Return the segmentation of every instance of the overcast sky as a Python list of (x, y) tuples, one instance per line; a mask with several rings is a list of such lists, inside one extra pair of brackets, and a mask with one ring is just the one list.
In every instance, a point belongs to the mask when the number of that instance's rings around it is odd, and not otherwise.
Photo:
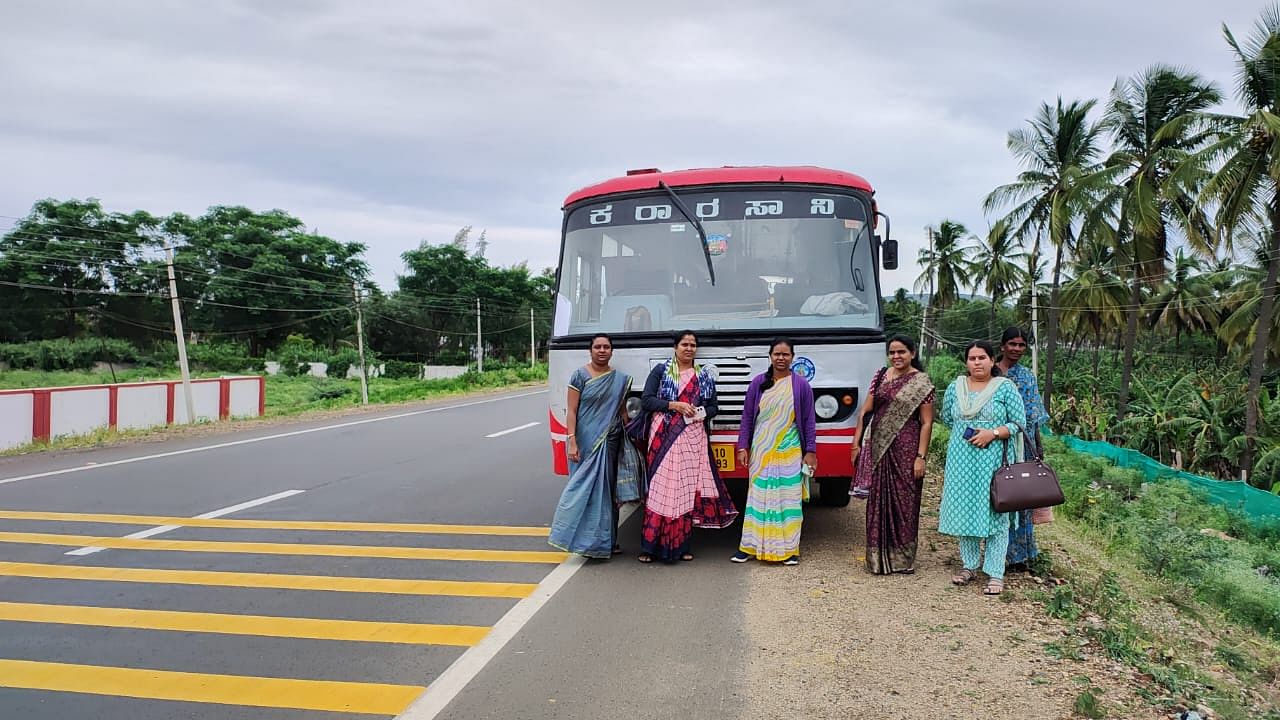
[(1115, 81), (1156, 62), (1191, 67), (1232, 92), (1235, 72), (1220, 27), (1247, 37), (1263, 4), (1236, 0), (1048, 3), (1017, 1), (817, 2), (576, 2), (217, 0), (213, 2), (5, 0), (0, 35), (0, 216), (23, 216), (40, 198), (100, 198), (109, 210), (199, 213), (214, 204), (286, 209), (326, 236), (366, 243), (376, 281), (393, 288), (402, 252), (424, 241), (446, 243), (463, 224), (488, 231), (490, 261), (505, 265), (526, 259), (534, 270), (556, 263), (561, 202), (570, 191), (637, 167), (681, 168), (719, 165), (816, 164), (855, 172), (869, 179), (903, 246), (904, 269), (886, 275), (884, 292), (913, 283), (924, 226), (949, 217), (985, 234), (981, 198), (1018, 171), (1005, 149), (1005, 135), (1053, 98), (1104, 98)]

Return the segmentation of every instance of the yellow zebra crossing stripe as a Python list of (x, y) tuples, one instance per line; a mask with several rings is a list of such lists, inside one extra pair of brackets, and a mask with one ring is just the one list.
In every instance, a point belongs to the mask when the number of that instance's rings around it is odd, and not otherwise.
[(219, 518), (208, 519), (184, 517), (118, 514), (100, 514), (33, 511), (0, 510), (0, 520), (47, 521), (159, 526), (167, 525), (199, 528), (282, 530), (395, 533), (483, 535), (504, 536), (547, 537), (550, 528), (542, 527), (368, 522), (340, 521), (308, 521)]
[(555, 551), (528, 551), (345, 545), (148, 539), (39, 533), (0, 532), (0, 542), (5, 543), (68, 546), (90, 546), (111, 549), (308, 556), (351, 557), (393, 559), (498, 562), (559, 564), (567, 557), (567, 553)]
[(520, 599), (530, 596), (537, 584), (495, 582), (300, 575), (241, 572), (150, 569), (6, 562), (0, 562), (0, 576), (52, 579), (250, 588), (435, 596), (505, 598)]
[(237, 635), (325, 640), (454, 646), (469, 647), (479, 642), (489, 631), (488, 627), (305, 618), (64, 605), (0, 602), (0, 621), (4, 621)]
[(137, 698), (259, 707), (382, 715), (397, 715), (409, 706), (425, 689), (418, 686), (209, 674), (61, 663), (0, 659), (0, 687)]

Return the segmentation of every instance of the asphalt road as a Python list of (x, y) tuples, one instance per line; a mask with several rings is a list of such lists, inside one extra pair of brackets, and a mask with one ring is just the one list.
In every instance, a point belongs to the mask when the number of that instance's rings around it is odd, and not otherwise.
[[(624, 528), (625, 557), (577, 566), (545, 545), (545, 531), (564, 481), (550, 472), (545, 392), (528, 391), (353, 417), (91, 451), (0, 460), (0, 718), (133, 720), (354, 718), (358, 717), (471, 718), (732, 717), (743, 645), (741, 620), (742, 574), (724, 560), (736, 545), (737, 529), (702, 533), (695, 542), (696, 561), (671, 567), (635, 563), (636, 517)], [(467, 681), (442, 711), (423, 709), (432, 683), (465, 654), (474, 655), (492, 627), (520, 603), (537, 610), (517, 631), (492, 658), (459, 662), (452, 674)], [(555, 568), (570, 579), (548, 600), (535, 589)]]

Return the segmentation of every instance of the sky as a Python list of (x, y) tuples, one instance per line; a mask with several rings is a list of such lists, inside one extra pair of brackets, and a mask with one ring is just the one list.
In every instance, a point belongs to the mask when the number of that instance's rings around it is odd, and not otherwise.
[(557, 262), (562, 201), (572, 190), (639, 168), (677, 169), (729, 165), (817, 165), (850, 171), (868, 178), (902, 248), (903, 266), (882, 278), (884, 293), (913, 285), (926, 226), (949, 218), (985, 235), (984, 196), (1020, 171), (1004, 146), (1007, 134), (1056, 97), (1105, 99), (1115, 82), (1157, 62), (1195, 69), (1231, 96), (1236, 81), (1222, 23), (1244, 38), (1264, 5), (1236, 0), (1048, 3), (920, 0), (911, 3), (720, 1), (639, 3), (400, 0), (221, 0), (217, 2), (6, 0), (0, 46), (0, 232), (42, 198), (99, 198), (108, 210), (200, 213), (213, 204), (287, 210), (323, 235), (366, 244), (374, 278), (385, 290), (394, 288), (402, 253), (423, 243), (446, 243), (465, 224), (487, 232), (489, 261), (503, 266), (525, 261), (536, 271)]

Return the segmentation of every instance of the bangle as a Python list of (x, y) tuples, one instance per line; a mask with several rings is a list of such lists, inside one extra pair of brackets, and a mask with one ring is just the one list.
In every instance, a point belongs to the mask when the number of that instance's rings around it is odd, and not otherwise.
[(917, 456), (918, 459), (925, 460), (926, 458), (927, 457), (923, 454), (918, 453)]
[(566, 438), (572, 438), (576, 437), (576, 434), (574, 433), (568, 433), (566, 436)]

